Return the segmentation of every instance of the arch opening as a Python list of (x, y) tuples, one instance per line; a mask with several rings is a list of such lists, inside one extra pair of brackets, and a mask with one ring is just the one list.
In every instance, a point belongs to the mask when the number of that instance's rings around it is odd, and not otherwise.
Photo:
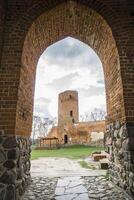
[[(36, 70), (37, 63), (40, 56), (47, 47), (56, 42), (68, 36), (75, 38), (83, 42), (91, 47), (96, 53), (99, 57), (102, 63), (104, 74), (106, 94), (107, 116), (107, 139), (108, 137), (107, 145), (113, 146), (117, 149), (118, 148), (108, 141), (112, 141), (111, 135), (111, 131), (116, 129), (118, 126), (118, 130), (124, 126), (123, 122), (125, 121), (125, 114), (122, 82), (120, 68), (120, 63), (117, 46), (110, 27), (106, 21), (95, 11), (83, 5), (79, 4), (75, 2), (69, 2), (59, 5), (51, 10), (39, 16), (34, 22), (29, 29), (24, 41), (21, 63), (22, 64), (20, 78), (19, 92), (16, 117), (16, 134), (29, 135), (29, 137), (31, 133), (34, 96), (34, 86)], [(25, 122), (19, 118), (18, 114), (21, 104), (25, 109), (25, 102), (29, 113), (29, 117)], [(119, 157), (115, 154), (117, 153), (112, 151), (111, 154), (113, 160), (116, 158), (117, 162), (112, 162), (111, 172), (118, 163), (121, 162), (122, 170), (124, 170), (123, 159), (119, 161)], [(120, 180), (124, 179), (121, 176)]]
[[(104, 78), (101, 61), (92, 49), (87, 45), (78, 40), (71, 37), (66, 37), (68, 38), (63, 39), (48, 47), (41, 56), (38, 63), (36, 76), (36, 80), (34, 110), (34, 116), (32, 136), (32, 141), (37, 141), (37, 138), (46, 137), (58, 137), (59, 141), (59, 146), (62, 142), (63, 138), (62, 136), (65, 129), (66, 129), (71, 139), (70, 144), (86, 144), (93, 143), (90, 139), (90, 131), (91, 133), (90, 121), (98, 121), (102, 122), (102, 126), (100, 131), (104, 131), (104, 122), (106, 114), (106, 110)], [(85, 134), (82, 139), (82, 141), (77, 137), (80, 128), (84, 129), (84, 127), (81, 127), (80, 123), (83, 123), (83, 126), (85, 125)], [(95, 145), (103, 146), (103, 139), (99, 141)], [(49, 144), (47, 142), (45, 147), (45, 142), (40, 146), (42, 147), (47, 148)], [(37, 115), (39, 120), (40, 125), (36, 121)], [(41, 143), (37, 142), (37, 147), (39, 148)], [(47, 125), (43, 129), (43, 123)], [(96, 126), (96, 131), (99, 132), (97, 128)], [(48, 122), (50, 123), (48, 127)], [(75, 136), (70, 136), (73, 134)], [(66, 127), (70, 125), (70, 127)], [(39, 125), (40, 129), (38, 129)]]
[[(20, 99), (22, 99), (17, 102), (25, 101), (23, 93), (30, 89), (31, 93), (29, 97), (29, 109), (31, 106), (30, 115), (31, 117), (32, 113), (32, 105), (34, 93), (34, 82), (36, 70), (37, 63), (40, 56), (46, 48), (57, 41), (69, 36), (79, 39), (93, 48), (100, 58), (103, 66), (105, 80), (107, 105), (108, 121), (111, 122), (118, 120), (124, 121), (124, 108), (122, 94), (122, 84), (120, 72), (120, 67), (118, 51), (116, 45), (115, 41), (113, 37), (112, 32), (109, 26), (103, 18), (99, 14), (92, 10), (82, 5), (76, 4), (75, 3), (70, 6), (70, 4), (66, 4), (66, 8), (64, 4), (63, 4), (44, 14), (37, 18), (30, 28), (24, 42), (22, 57), (22, 74), (21, 79), (22, 79), (20, 86), (21, 90)], [(22, 78), (22, 77), (27, 72), (27, 78)], [(31, 83), (29, 82), (28, 73), (30, 74)], [(27, 85), (28, 88), (24, 89), (23, 85)], [(59, 10), (63, 10), (63, 13), (60, 13)], [(19, 110), (19, 103), (18, 108)]]

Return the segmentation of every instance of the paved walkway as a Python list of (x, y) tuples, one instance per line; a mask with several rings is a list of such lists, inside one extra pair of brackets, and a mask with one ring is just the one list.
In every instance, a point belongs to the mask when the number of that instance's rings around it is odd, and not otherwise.
[(103, 176), (93, 177), (78, 177), (74, 176), (76, 177), (69, 177), (51, 178), (45, 177), (47, 178), (35, 177), (34, 176), (33, 181), (22, 199), (25, 200), (77, 200), (132, 200), (129, 196), (110, 182), (106, 180), (107, 179)]
[[(32, 167), (31, 171), (32, 175), (32, 180), (31, 184), (28, 188), (22, 200), (131, 200), (131, 198), (121, 190), (114, 185), (105, 178), (106, 172), (105, 170), (97, 170), (82, 168), (77, 160), (73, 160), (65, 158), (40, 158), (32, 161)], [(96, 164), (91, 160), (89, 159), (90, 164)]]
[[(32, 177), (52, 177), (69, 176), (91, 176), (106, 175), (106, 171), (104, 170), (94, 170), (90, 169), (82, 168), (79, 163), (80, 160), (71, 159), (65, 158), (50, 158), (46, 157), (48, 158), (40, 158), (36, 160), (32, 160), (31, 163), (31, 173)], [(96, 162), (93, 163), (96, 165)]]

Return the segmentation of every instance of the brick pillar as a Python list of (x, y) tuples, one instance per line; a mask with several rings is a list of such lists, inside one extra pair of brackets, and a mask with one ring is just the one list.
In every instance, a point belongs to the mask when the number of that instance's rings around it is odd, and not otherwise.
[[(11, 33), (9, 29), (11, 23), (6, 22), (6, 26), (3, 21), (3, 26), (0, 30), (0, 36), (3, 29), (4, 33), (2, 38), (0, 38), (0, 98), (0, 200), (19, 200), (26, 188), (31, 179), (30, 174), (30, 160), (31, 144), (29, 131), (24, 131), (28, 134), (24, 134), (19, 130), (17, 135), (17, 130), (16, 126), (17, 118), (16, 114), (18, 99), (18, 91), (20, 80), (20, 70), (21, 66), (20, 62), (21, 54), (20, 47), (16, 47), (18, 43), (17, 34), (14, 39), (10, 37)], [(25, 113), (25, 109), (21, 108), (19, 111), (18, 117), (26, 123)], [(14, 48), (15, 45), (16, 51)]]

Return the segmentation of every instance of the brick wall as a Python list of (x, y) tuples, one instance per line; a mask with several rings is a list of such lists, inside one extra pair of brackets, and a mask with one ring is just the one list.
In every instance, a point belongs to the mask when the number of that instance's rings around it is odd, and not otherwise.
[[(83, 144), (94, 145), (104, 146), (104, 134), (106, 129), (106, 125), (105, 121), (93, 121), (95, 122), (90, 121), (88, 122), (78, 122), (77, 125), (69, 124), (65, 126), (57, 126), (51, 129), (47, 136), (48, 138), (52, 138), (55, 137), (59, 139), (59, 144), (64, 144), (64, 135), (67, 135), (68, 137), (68, 144)], [(94, 134), (95, 133), (97, 134)]]
[[(14, 0), (7, 3), (5, 34), (2, 58), (1, 69), (2, 85), (5, 89), (5, 93), (2, 92), (3, 100), (1, 100), (1, 107), (6, 107), (9, 109), (3, 110), (1, 108), (1, 113), (3, 117), (2, 121), (0, 123), (1, 128), (8, 134), (14, 133), (23, 135), (30, 134), (31, 130), (33, 103), (35, 72), (36, 65), (39, 57), (46, 47), (60, 39), (64, 38), (66, 36), (72, 36), (79, 39), (88, 44), (94, 49), (101, 59), (104, 69), (106, 88), (108, 118), (109, 122), (118, 119), (125, 121), (126, 117), (129, 122), (133, 122), (134, 107), (133, 82), (133, 42), (133, 8), (132, 10), (133, 3), (132, 1), (122, 4), (120, 2), (106, 1), (101, 2), (99, 1), (81, 1), (87, 6), (72, 2), (60, 4), (59, 6), (51, 10), (49, 9), (64, 1), (14, 1)], [(97, 13), (90, 9), (95, 9), (98, 13)], [(128, 69), (126, 73), (126, 68)]]
[[(33, 95), (33, 81), (34, 83), (33, 75), (35, 72), (37, 61), (43, 50), (48, 46), (54, 42), (67, 36), (71, 36), (77, 38), (90, 45), (96, 52), (99, 56), (101, 60), (104, 67), (104, 71), (106, 87), (107, 106), (108, 114), (110, 120), (117, 118), (124, 120), (124, 115), (123, 94), (121, 77), (120, 72), (119, 58), (117, 48), (110, 28), (103, 18), (98, 14), (92, 10), (84, 6), (77, 4), (73, 3), (69, 4), (63, 4), (44, 14), (39, 17), (32, 25), (26, 37), (23, 49), (22, 60), (22, 66), (23, 66), (20, 85), (21, 93), (19, 94), (20, 102), (26, 102), (28, 108), (30, 108), (31, 103)], [(23, 124), (22, 120), (18, 121), (17, 119), (18, 125), (19, 126)], [(31, 94), (25, 95), (27, 91), (32, 91), (32, 96)], [(32, 114), (32, 109), (28, 111)], [(25, 100), (25, 96), (29, 100)], [(26, 73), (23, 71), (26, 70)], [(29, 76), (26, 75), (29, 73)], [(30, 55), (28, 55), (30, 51)], [(33, 71), (33, 73), (30, 72)]]
[(0, 6), (0, 61), (1, 59), (1, 55), (3, 43), (3, 36), (4, 28), (5, 18), (6, 6), (4, 0), (2, 0)]

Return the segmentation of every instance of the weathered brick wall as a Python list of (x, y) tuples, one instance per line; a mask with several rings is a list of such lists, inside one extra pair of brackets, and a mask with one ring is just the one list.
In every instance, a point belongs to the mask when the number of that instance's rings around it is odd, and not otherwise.
[(105, 132), (106, 127), (106, 123), (105, 120), (101, 120), (103, 121), (95, 121), (83, 122), (79, 122), (78, 127), (79, 130), (84, 130), (84, 129), (91, 133), (92, 132)]
[[(25, 101), (30, 113), (31, 113), (30, 107), (33, 95), (29, 94), (29, 98), (25, 95), (29, 90), (33, 92), (33, 74), (35, 73), (35, 69), (38, 59), (42, 52), (47, 46), (60, 39), (66, 36), (72, 36), (77, 38), (83, 41), (93, 47), (100, 57), (102, 61), (104, 68), (106, 87), (107, 105), (109, 120), (117, 118), (124, 120), (125, 114), (124, 116), (123, 93), (120, 72), (119, 58), (115, 42), (110, 28), (102, 17), (92, 10), (84, 6), (78, 4), (72, 3), (62, 4), (54, 9), (40, 16), (34, 23), (30, 29), (24, 43), (22, 58), (22, 66), (23, 64), (22, 73), (21, 80), (22, 86), (20, 83), (21, 94), (18, 95), (20, 99), (19, 104), (22, 100), (24, 106)], [(23, 125), (24, 128), (25, 124), (20, 119), (17, 126)], [(32, 75), (30, 77), (31, 83), (29, 82), (29, 78), (24, 74), (28, 74)], [(30, 73), (27, 69), (31, 70), (34, 72)], [(25, 69), (27, 73), (24, 73), (23, 69)], [(29, 99), (26, 102), (25, 97)], [(29, 56), (26, 55), (30, 52)], [(29, 106), (27, 105), (29, 100)], [(29, 69), (29, 64), (31, 67)], [(41, 27), (45, 27), (44, 29)], [(19, 119), (19, 117), (16, 118)]]
[(1, 59), (1, 55), (3, 44), (3, 36), (5, 21), (5, 16), (6, 12), (5, 14), (6, 10), (6, 5), (4, 1), (5, 0), (1, 0), (0, 7), (0, 61)]
[[(133, 1), (128, 1), (123, 3), (115, 1), (102, 1), (104, 2), (96, 1), (82, 1), (82, 3), (92, 8), (102, 15), (111, 27), (117, 46), (119, 52), (121, 68), (119, 66), (118, 54), (116, 49), (115, 42), (112, 42), (110, 29), (106, 23), (99, 15), (92, 17), (87, 18), (89, 14), (92, 15), (87, 8), (73, 4), (71, 1), (70, 5), (63, 6), (62, 12), (59, 12), (60, 8), (56, 8), (51, 12), (48, 11), (49, 9), (64, 1), (31, 1), (33, 0), (25, 1), (7, 1), (7, 9), (4, 47), (3, 51), (2, 64), (3, 67), (2, 74), (8, 77), (8, 81), (4, 83), (5, 87), (5, 97), (1, 104), (10, 108), (5, 111), (1, 111), (3, 114), (3, 121), (1, 122), (1, 126), (6, 133), (14, 133), (14, 126), (16, 121), (16, 133), (21, 134), (30, 134), (31, 128), (31, 120), (32, 106), (34, 87), (35, 66), (40, 55), (47, 46), (67, 35), (70, 35), (78, 38), (85, 42), (90, 44), (99, 55), (103, 63), (104, 68), (108, 68), (105, 73), (105, 78), (108, 73), (112, 75), (106, 78), (106, 83), (107, 105), (109, 113), (109, 120), (111, 121), (116, 118), (120, 118), (124, 121), (127, 116), (128, 121), (133, 121), (133, 114), (134, 110), (133, 99), (133, 50), (132, 52), (133, 46)], [(27, 58), (27, 65), (30, 66), (30, 71), (22, 67), (22, 74), (30, 73), (32, 80), (28, 87), (24, 89), (23, 85), (29, 81), (21, 76), (22, 81), (19, 80), (20, 76), (20, 68)], [(23, 54), (22, 56), (22, 47), (24, 43), (24, 39), (28, 30), (29, 29), (29, 32), (25, 41), (24, 51), (27, 57)], [(93, 25), (95, 17), (99, 18), (100, 24), (96, 20), (97, 26)], [(16, 106), (16, 96), (19, 96), (23, 103), (18, 101)], [(45, 11), (48, 12), (35, 21), (36, 18)], [(120, 73), (122, 74), (123, 86), (124, 91), (122, 90), (122, 86)], [(91, 30), (87, 30), (88, 24), (90, 24)], [(92, 42), (87, 38), (92, 35)], [(25, 96), (29, 97), (29, 104), (25, 97)], [(43, 31), (43, 20), (45, 20), (44, 25), (45, 29)], [(34, 20), (34, 23), (30, 30), (29, 28)], [(124, 72), (126, 68), (128, 68), (128, 73)], [(18, 93), (18, 87), (20, 87), (21, 92)], [(114, 90), (111, 89), (114, 83)], [(9, 126), (9, 122), (14, 125)], [(107, 59), (107, 54), (109, 55), (109, 59)], [(21, 64), (21, 55), (23, 59)], [(30, 90), (32, 95), (28, 94)], [(86, 16), (86, 20), (84, 20), (85, 14)], [(52, 16), (49, 19), (48, 15)], [(102, 30), (97, 32), (97, 29)], [(94, 36), (93, 32), (97, 33)], [(28, 35), (32, 37), (29, 39)], [(17, 117), (14, 116), (16, 112)], [(26, 105), (23, 104), (27, 101)], [(125, 109), (124, 106), (124, 100), (125, 102)], [(21, 87), (21, 82), (23, 82)], [(13, 113), (11, 117), (11, 112)]]
[[(59, 127), (57, 127), (57, 130), (52, 130), (48, 136), (49, 137), (55, 137), (59, 138), (59, 142), (62, 143), (64, 143), (64, 135), (67, 135), (68, 137), (68, 143), (71, 144), (85, 144), (97, 146), (97, 145), (102, 146), (104, 146), (104, 134), (106, 129), (106, 125), (105, 121), (97, 121), (93, 122), (89, 121), (90, 122), (80, 122), (76, 124), (78, 125), (68, 124), (68, 126)], [(98, 135), (99, 136), (95, 138), (95, 134), (93, 134), (93, 132), (95, 133), (96, 131), (96, 135)], [(64, 128), (66, 127), (66, 129)]]

